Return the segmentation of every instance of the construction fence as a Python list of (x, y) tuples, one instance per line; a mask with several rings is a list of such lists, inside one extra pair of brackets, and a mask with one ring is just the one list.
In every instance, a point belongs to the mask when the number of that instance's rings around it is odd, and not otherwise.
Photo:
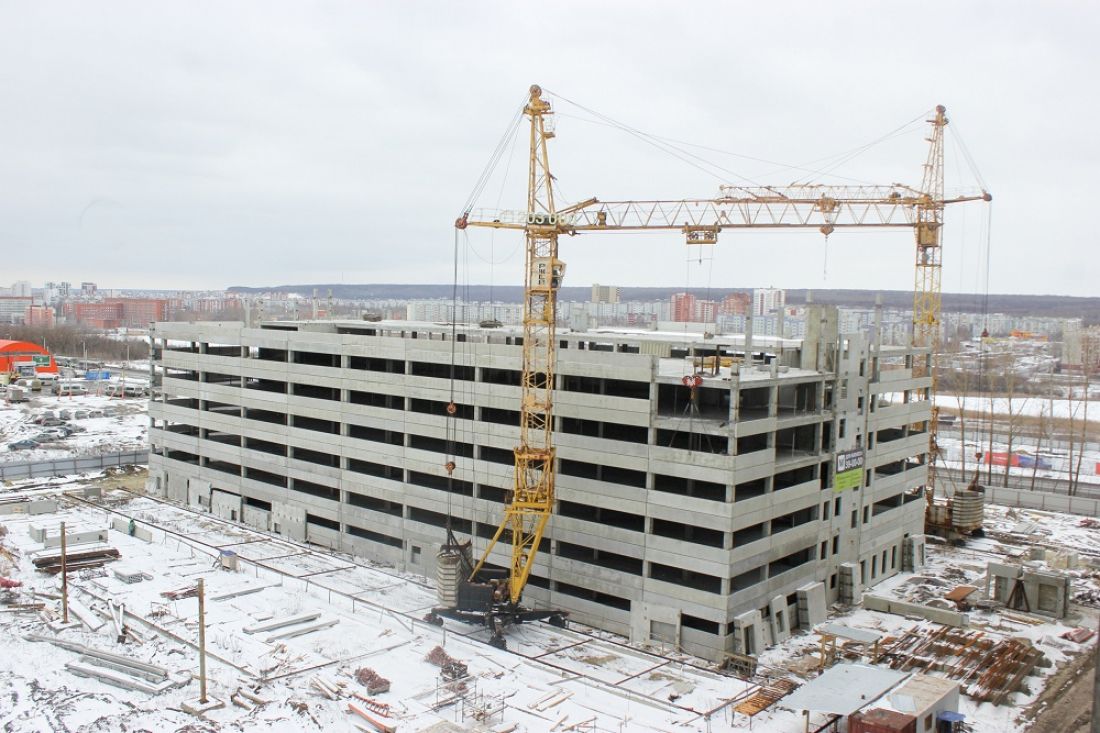
[(1092, 517), (1100, 517), (1100, 500), (1088, 497), (1068, 496), (1064, 493), (1058, 494), (1045, 491), (998, 487), (987, 487), (985, 491), (986, 502), (997, 505), (1060, 512)]
[(149, 454), (148, 450), (106, 453), (92, 456), (76, 456), (45, 461), (25, 462), (10, 462), (0, 463), (0, 480), (10, 480), (61, 476), (98, 471), (108, 468), (148, 463)]

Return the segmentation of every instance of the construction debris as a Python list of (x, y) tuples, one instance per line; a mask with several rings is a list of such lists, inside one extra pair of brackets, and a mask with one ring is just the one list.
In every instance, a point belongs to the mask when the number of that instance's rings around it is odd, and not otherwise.
[(366, 687), (369, 694), (374, 695), (389, 691), (391, 681), (379, 675), (375, 670), (365, 667), (355, 671), (355, 679), (361, 684)]
[(353, 703), (348, 702), (348, 711), (357, 715), (372, 725), (374, 729), (380, 733), (395, 733), (397, 729), (396, 726), (390, 725), (379, 720), (373, 717), (360, 707)]
[(440, 667), (442, 676), (446, 679), (457, 680), (468, 676), (468, 668), (466, 664), (451, 657), (442, 647), (437, 645), (425, 657), (426, 661), (436, 666)]
[(961, 683), (965, 694), (977, 701), (1000, 704), (1012, 693), (1018, 690), (1024, 678), (1031, 673), (1044, 657), (1027, 639), (1017, 638), (997, 640), (980, 631), (968, 631), (946, 627), (934, 629), (922, 626), (910, 630), (900, 637), (883, 652), (880, 659), (894, 669), (903, 671), (920, 669), (938, 672)]
[(754, 693), (735, 707), (735, 711), (748, 716), (753, 717), (769, 708), (777, 702), (791, 693), (800, 686), (797, 682), (787, 678), (781, 678), (773, 681), (760, 688)]

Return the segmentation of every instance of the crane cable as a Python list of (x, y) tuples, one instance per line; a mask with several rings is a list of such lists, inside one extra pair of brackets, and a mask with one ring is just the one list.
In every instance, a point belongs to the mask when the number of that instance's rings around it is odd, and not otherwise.
[(495, 147), (468, 197), (463, 207), (463, 213), (468, 214), (487, 185), (508, 146), (509, 141), (512, 140), (518, 129), (524, 113), (524, 105), (520, 105), (510, 121), (508, 126)]

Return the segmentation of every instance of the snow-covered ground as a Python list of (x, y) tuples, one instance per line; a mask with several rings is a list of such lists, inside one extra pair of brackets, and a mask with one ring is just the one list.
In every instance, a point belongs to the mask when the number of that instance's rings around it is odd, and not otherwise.
[[(147, 448), (147, 398), (113, 398), (91, 394), (68, 397), (33, 393), (28, 402), (10, 404), (0, 401), (0, 462), (52, 460), (78, 456)], [(44, 443), (37, 449), (12, 451), (7, 448), (12, 442), (34, 437), (45, 429), (31, 422), (35, 416), (47, 411), (55, 412), (59, 410), (98, 410), (105, 414), (101, 417), (66, 420), (69, 424), (84, 430), (54, 442)]]
[[(422, 578), (308, 547), (183, 508), (111, 491), (98, 506), (72, 502), (55, 514), (1, 516), (12, 561), (0, 556), (0, 576), (13, 576), (25, 584), (17, 593), (0, 592), (0, 632), (5, 640), (0, 665), (0, 730), (13, 731), (211, 730), (351, 731), (364, 722), (346, 711), (365, 690), (351, 677), (358, 668), (369, 667), (391, 680), (391, 690), (376, 697), (393, 708), (386, 722), (403, 731), (545, 731), (590, 721), (592, 731), (749, 731), (749, 718), (722, 705), (751, 693), (756, 684), (708, 671), (704, 662), (629, 647), (621, 640), (535, 624), (510, 630), (508, 652), (485, 645), (486, 631), (449, 621), (445, 630), (418, 621), (436, 601), (430, 583)], [(127, 585), (108, 573), (72, 573), (71, 593), (82, 605), (105, 614), (107, 599), (124, 602), (141, 641), (118, 642), (110, 621), (96, 633), (85, 627), (52, 631), (37, 613), (12, 612), (10, 603), (42, 602), (56, 616), (58, 579), (34, 571), (31, 560), (43, 547), (30, 537), (29, 525), (103, 527), (111, 522), (108, 506), (124, 528), (131, 517), (153, 532), (151, 542), (111, 529), (108, 542), (122, 553), (118, 565), (147, 572), (151, 579)], [(1020, 557), (1033, 542), (1100, 556), (1100, 530), (1077, 517), (988, 507), (990, 537), (961, 548), (930, 546), (928, 566), (917, 574), (903, 573), (875, 587), (873, 592), (926, 603), (943, 604), (942, 595), (961, 582), (981, 586), (986, 561)], [(123, 689), (74, 675), (65, 667), (80, 655), (46, 642), (28, 640), (27, 634), (57, 637), (167, 668), (182, 685), (156, 695)], [(206, 585), (210, 696), (226, 701), (241, 687), (269, 701), (250, 710), (232, 705), (208, 713), (204, 723), (181, 711), (181, 703), (196, 698), (197, 603), (194, 599), (170, 600), (161, 593), (193, 586), (200, 576)], [(973, 612), (973, 625), (992, 635), (1027, 637), (1056, 665), (1090, 648), (1057, 638), (1070, 625), (1095, 626), (1095, 612), (1060, 623), (1021, 624), (998, 613)], [(963, 697), (962, 710), (978, 733), (1022, 731), (1021, 708), (1036, 698), (1052, 668), (1046, 668), (1006, 705), (979, 704)], [(762, 668), (804, 679), (811, 677), (820, 641), (816, 634), (801, 632), (760, 656)], [(933, 626), (897, 615), (837, 608), (831, 620), (892, 636)], [(243, 630), (259, 621), (312, 612), (335, 625), (291, 638), (275, 639)], [(425, 657), (437, 644), (470, 667), (460, 700)], [(750, 727), (775, 733), (801, 733), (807, 720), (779, 704), (756, 716)], [(29, 494), (85, 487), (88, 479), (23, 482)], [(214, 568), (214, 559), (223, 548), (235, 551), (242, 562), (237, 573)], [(1091, 569), (1074, 570), (1079, 591), (1096, 594), (1098, 586)], [(313, 687), (314, 676), (339, 689), (333, 700)], [(478, 729), (477, 710), (496, 709)], [(825, 720), (811, 715), (811, 726)]]
[(1021, 396), (1013, 398), (981, 395), (970, 395), (964, 396), (945, 394), (937, 396), (936, 403), (944, 412), (957, 414), (961, 411), (976, 414), (987, 414), (991, 411), (998, 416), (1008, 417), (1017, 415), (1037, 418), (1041, 417), (1063, 419), (1087, 420), (1091, 422), (1100, 422), (1100, 401), (1086, 401), (1078, 399), (1050, 399), (1037, 395)]

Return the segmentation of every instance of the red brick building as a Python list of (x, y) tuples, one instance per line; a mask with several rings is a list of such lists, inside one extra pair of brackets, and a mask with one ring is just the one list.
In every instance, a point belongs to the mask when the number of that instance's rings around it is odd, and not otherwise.
[(121, 298), (114, 298), (92, 303), (67, 303), (64, 307), (66, 316), (80, 323), (99, 329), (113, 329), (121, 327), (146, 327), (150, 322), (167, 320), (169, 311), (167, 299)]
[(56, 322), (56, 316), (52, 307), (41, 305), (29, 306), (24, 309), (24, 323), (28, 326), (53, 327)]

